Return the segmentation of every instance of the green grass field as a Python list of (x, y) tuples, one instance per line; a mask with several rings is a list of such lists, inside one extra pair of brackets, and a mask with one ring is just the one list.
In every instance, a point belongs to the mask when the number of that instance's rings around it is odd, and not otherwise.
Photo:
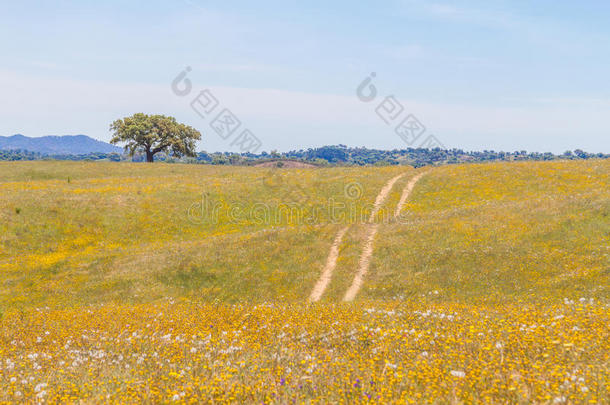
[[(318, 275), (317, 271), (325, 261), (329, 242), (341, 223), (358, 222), (349, 212), (365, 213), (388, 176), (410, 169), (396, 168), (268, 169), (155, 164), (150, 166), (135, 164), (34, 162), (1, 165), (2, 213), (2, 247), (0, 265), (5, 275), (0, 301), (5, 306), (66, 306), (110, 301), (139, 302), (170, 296), (186, 296), (207, 300), (233, 301), (304, 300)], [(356, 200), (346, 195), (346, 188), (352, 184), (362, 196)], [(328, 211), (335, 206), (335, 219)]]
[[(0, 162), (0, 308), (2, 315), (0, 344), (0, 401), (96, 402), (265, 402), (559, 403), (610, 402), (610, 161), (604, 160), (457, 165), (415, 169), (408, 167), (255, 168), (194, 165), (73, 162)], [(366, 222), (383, 187), (392, 178), (402, 174), (381, 204), (367, 273), (353, 303), (341, 302), (355, 277), (372, 224)], [(324, 268), (338, 231), (348, 227), (339, 245), (337, 261), (320, 302), (306, 302)], [(397, 219), (393, 214), (407, 183), (423, 171)]]

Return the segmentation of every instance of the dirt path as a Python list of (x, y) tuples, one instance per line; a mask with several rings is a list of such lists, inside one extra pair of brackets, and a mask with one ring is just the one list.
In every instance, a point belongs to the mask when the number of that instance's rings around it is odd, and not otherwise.
[[(320, 278), (316, 284), (309, 298), (309, 302), (315, 302), (320, 299), (331, 280), (334, 269), (335, 268), (339, 253), (339, 247), (342, 241), (342, 239), (349, 227), (343, 227), (337, 234), (331, 247), (327, 261)], [(376, 198), (373, 209), (369, 218), (368, 222), (372, 223), (380, 208), (390, 191), (396, 181), (406, 174), (406, 172), (391, 179), (385, 184)], [(372, 252), (372, 239), (375, 236), (370, 234), (367, 238), (367, 242), (371, 247), (371, 251), (369, 254), (369, 259)], [(370, 238), (370, 244), (368, 242)]]
[[(390, 180), (382, 189), (376, 200), (374, 209), (369, 219), (367, 238), (360, 257), (357, 273), (351, 285), (344, 296), (344, 301), (351, 301), (355, 298), (363, 283), (364, 277), (368, 270), (373, 251), (374, 244), (374, 240), (378, 230), (379, 224), (373, 223), (376, 215), (380, 207), (383, 203), (396, 181), (406, 174), (405, 173)], [(422, 177), (423, 173), (420, 173), (412, 178), (405, 187), (395, 211), (395, 218), (399, 215), (402, 208), (418, 180)]]
[(424, 174), (426, 172), (422, 172), (413, 177), (405, 187), (396, 208), (394, 215), (395, 218), (399, 216), (402, 209), (407, 199), (411, 193), (415, 185)]
[(368, 269), (373, 251), (374, 239), (378, 229), (378, 224), (367, 224), (368, 230), (367, 236), (364, 247), (359, 260), (358, 269), (357, 273), (351, 285), (344, 296), (344, 301), (351, 301), (354, 299), (362, 285), (364, 277)]
[(381, 190), (377, 197), (367, 225), (367, 234), (364, 246), (359, 261), (357, 273), (351, 285), (344, 296), (344, 301), (352, 301), (357, 294), (363, 282), (363, 279), (368, 269), (373, 251), (374, 241), (378, 228), (378, 224), (374, 223), (376, 215), (383, 204), (396, 181), (403, 177), (406, 173), (404, 173), (389, 180)]
[(343, 237), (350, 226), (346, 226), (338, 232), (331, 247), (327, 261), (320, 278), (314, 287), (309, 298), (309, 302), (315, 302), (320, 299), (331, 280), (332, 274), (336, 265), (339, 253), (339, 248)]
[[(357, 273), (351, 285), (344, 296), (344, 301), (351, 301), (354, 299), (362, 285), (364, 277), (368, 270), (373, 251), (375, 237), (379, 228), (379, 224), (375, 223), (375, 218), (395, 183), (407, 173), (403, 173), (389, 180), (382, 188), (376, 198), (373, 209), (368, 219), (366, 240), (359, 261)], [(339, 248), (343, 238), (350, 226), (340, 229), (336, 235), (330, 250), (327, 260), (320, 277), (313, 289), (308, 300), (310, 302), (316, 302), (321, 298), (331, 280), (333, 272), (337, 262), (339, 254)], [(397, 217), (400, 212), (417, 181), (422, 177), (423, 173), (420, 173), (412, 178), (405, 187), (395, 211), (394, 216)]]
[(368, 222), (373, 223), (378, 212), (381, 207), (385, 201), (388, 195), (396, 181), (403, 177), (406, 173), (397, 176), (389, 180), (383, 187), (376, 198), (373, 209), (369, 218)]

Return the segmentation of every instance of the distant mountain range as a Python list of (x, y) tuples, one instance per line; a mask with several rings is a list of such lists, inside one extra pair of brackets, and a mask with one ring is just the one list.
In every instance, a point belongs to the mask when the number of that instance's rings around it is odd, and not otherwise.
[(105, 142), (100, 141), (84, 135), (47, 136), (39, 137), (29, 137), (19, 134), (6, 137), (0, 135), (0, 150), (25, 150), (38, 153), (52, 155), (64, 155), (62, 154), (76, 155), (100, 152), (103, 153), (122, 153), (123, 149)]

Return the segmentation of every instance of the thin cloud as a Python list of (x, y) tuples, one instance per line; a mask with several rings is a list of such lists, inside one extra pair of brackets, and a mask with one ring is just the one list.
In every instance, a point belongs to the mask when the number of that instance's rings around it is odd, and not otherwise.
[(515, 15), (505, 11), (459, 6), (454, 4), (438, 3), (415, 0), (408, 0), (404, 2), (412, 11), (415, 10), (433, 17), (472, 24), (476, 24), (496, 28), (517, 28), (523, 24), (523, 20)]
[[(84, 133), (104, 140), (108, 139), (108, 125), (113, 119), (139, 111), (174, 115), (180, 120), (199, 128), (207, 128), (208, 123), (200, 119), (189, 107), (189, 97), (181, 98), (172, 95), (168, 85), (136, 84), (37, 77), (20, 73), (0, 71), (0, 85), (4, 90), (2, 97), (10, 101), (0, 112), (0, 133), (5, 135), (19, 132), (37, 136), (52, 133)], [(525, 144), (528, 149), (542, 149), (534, 145), (548, 145), (547, 150), (562, 151), (572, 145), (577, 148), (583, 140), (576, 135), (586, 133), (592, 142), (603, 139), (604, 133), (610, 132), (610, 124), (605, 118), (609, 103), (594, 99), (556, 99), (540, 97), (545, 103), (531, 102), (518, 107), (498, 107), (474, 104), (470, 105), (426, 102), (397, 96), (407, 111), (415, 115), (448, 146), (466, 146), (482, 149), (496, 145)], [(322, 131), (325, 143), (344, 143), (347, 135), (349, 144), (371, 146), (383, 141), (390, 145), (397, 139), (391, 127), (382, 122), (375, 114), (375, 106), (381, 99), (369, 104), (362, 103), (355, 96), (300, 92), (272, 89), (248, 89), (236, 87), (210, 87), (215, 95), (256, 133), (264, 132), (265, 147), (270, 148), (285, 145), (290, 134)], [(224, 145), (210, 136), (204, 146), (222, 149)], [(304, 137), (302, 142), (291, 140), (291, 146), (297, 148), (306, 143)], [(487, 137), (473, 138), (474, 134), (487, 134)]]

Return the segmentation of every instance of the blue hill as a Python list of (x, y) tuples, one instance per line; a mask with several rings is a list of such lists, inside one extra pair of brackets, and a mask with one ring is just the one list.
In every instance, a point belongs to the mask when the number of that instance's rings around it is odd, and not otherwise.
[(98, 152), (105, 153), (122, 153), (123, 149), (105, 142), (100, 141), (84, 135), (47, 136), (39, 137), (29, 137), (19, 134), (6, 137), (0, 136), (0, 150), (25, 150), (38, 153), (51, 155), (60, 154), (72, 154), (74, 155)]

